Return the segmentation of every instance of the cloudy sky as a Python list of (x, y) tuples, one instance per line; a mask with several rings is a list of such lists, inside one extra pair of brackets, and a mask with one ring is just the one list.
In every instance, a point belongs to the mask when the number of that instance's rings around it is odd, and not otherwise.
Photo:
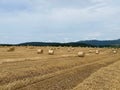
[(18, 43), (30, 41), (46, 41), (65, 42), (83, 40), (96, 39), (101, 40), (116, 39), (120, 38), (120, 0), (0, 0), (0, 43)]

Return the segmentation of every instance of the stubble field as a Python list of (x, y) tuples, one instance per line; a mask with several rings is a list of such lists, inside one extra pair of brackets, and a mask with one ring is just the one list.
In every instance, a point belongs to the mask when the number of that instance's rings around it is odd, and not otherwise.
[[(0, 47), (0, 90), (120, 90), (120, 49), (104, 48), (88, 48), (74, 47), (76, 48), (68, 47), (34, 47), (26, 46), (28, 47), (23, 46), (15, 47), (15, 50), (13, 51), (8, 52), (7, 49), (11, 48), (9, 47)], [(83, 57), (78, 57), (77, 55), (79, 51), (85, 52), (85, 56)], [(54, 49), (54, 55), (48, 55), (48, 51), (50, 48)], [(43, 49), (43, 54), (37, 54), (37, 49)], [(100, 52), (99, 54), (95, 54), (95, 50), (99, 50)], [(115, 55), (112, 50), (116, 50), (117, 52)], [(90, 49), (93, 52), (89, 52)]]

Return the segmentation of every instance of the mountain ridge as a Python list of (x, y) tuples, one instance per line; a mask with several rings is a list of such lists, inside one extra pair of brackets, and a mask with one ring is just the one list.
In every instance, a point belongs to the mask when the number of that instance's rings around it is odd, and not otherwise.
[(79, 41), (76, 43), (82, 43), (89, 44), (97, 46), (112, 45), (120, 45), (120, 39), (115, 39), (117, 40), (91, 40)]
[(113, 46), (117, 47), (120, 47), (120, 39), (115, 39), (117, 40), (88, 40), (73, 42), (64, 43), (54, 42), (28, 42), (17, 44), (0, 44), (0, 46), (15, 46), (13, 45), (18, 46), (73, 46), (78, 47), (76, 46), (87, 47), (110, 47), (108, 46), (112, 47), (110, 46), (115, 47)]

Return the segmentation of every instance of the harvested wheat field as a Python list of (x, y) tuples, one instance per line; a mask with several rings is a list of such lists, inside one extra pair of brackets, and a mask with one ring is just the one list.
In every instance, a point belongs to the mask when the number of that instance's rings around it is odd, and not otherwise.
[[(105, 48), (88, 48), (74, 47), (76, 48), (68, 47), (44, 47), (20, 46), (18, 47), (11, 47), (13, 48), (7, 47), (0, 47), (0, 90), (120, 90), (120, 53), (119, 49)], [(84, 52), (84, 56), (80, 57), (78, 55), (78, 51), (83, 52)], [(100, 52), (96, 54), (96, 50)], [(115, 54), (112, 50), (116, 50)], [(50, 54), (49, 55), (49, 51), (51, 50)], [(38, 50), (39, 48), (39, 53), (37, 52)]]

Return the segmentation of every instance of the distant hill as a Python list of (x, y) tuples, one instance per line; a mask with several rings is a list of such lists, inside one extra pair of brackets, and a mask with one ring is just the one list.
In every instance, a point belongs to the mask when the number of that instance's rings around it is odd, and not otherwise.
[(12, 45), (21, 46), (68, 46), (79, 47), (77, 46), (84, 47), (120, 47), (120, 39), (116, 40), (106, 40), (102, 41), (98, 40), (88, 40), (75, 42), (63, 43), (49, 42), (29, 42), (17, 44), (0, 44), (0, 46), (14, 46)]
[(80, 43), (74, 42), (66, 43), (62, 43), (48, 42), (29, 42), (25, 43), (17, 44), (20, 46), (71, 46), (78, 47), (76, 46), (86, 47), (90, 47), (88, 46), (92, 47), (93, 47), (93, 46), (89, 44)]
[(106, 40), (102, 41), (96, 40), (92, 40), (80, 41), (76, 42), (78, 43), (82, 43), (89, 44), (95, 46), (100, 46), (113, 45), (111, 46), (118, 45), (119, 47), (120, 43), (120, 39), (116, 39), (118, 40)]

